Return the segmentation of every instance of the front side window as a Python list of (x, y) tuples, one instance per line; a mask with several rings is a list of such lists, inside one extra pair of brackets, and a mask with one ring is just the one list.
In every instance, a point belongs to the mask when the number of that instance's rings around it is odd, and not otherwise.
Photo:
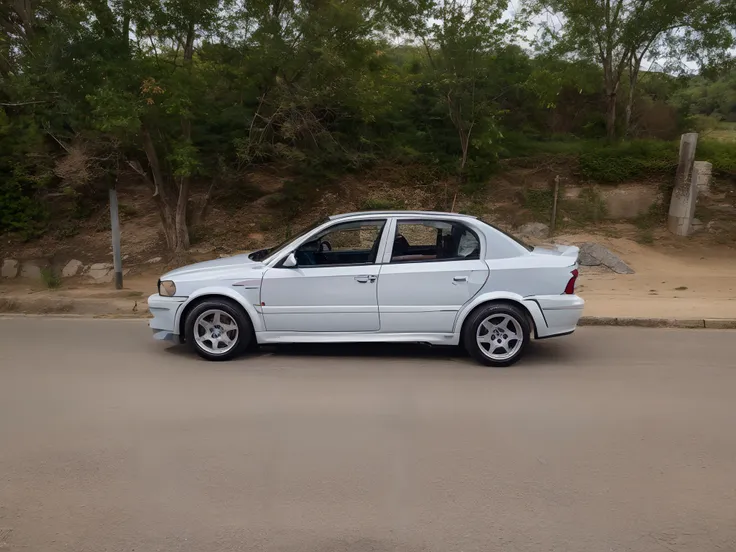
[(461, 260), (480, 259), (480, 243), (477, 234), (461, 223), (433, 220), (419, 221), (398, 221), (393, 243), (391, 262), (409, 262), (443, 260)]
[(369, 220), (367, 221), (347, 222), (330, 227), (313, 239), (301, 245), (295, 252), (298, 267), (319, 266), (354, 265), (374, 264), (375, 262), (382, 231), (385, 225), (385, 220)]

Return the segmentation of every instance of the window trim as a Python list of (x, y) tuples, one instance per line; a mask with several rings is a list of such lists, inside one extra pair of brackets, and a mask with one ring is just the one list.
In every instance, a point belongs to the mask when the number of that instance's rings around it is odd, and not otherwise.
[(295, 267), (287, 267), (291, 270), (295, 269), (320, 268), (372, 266), (378, 264), (383, 264), (379, 260), (383, 255), (383, 250), (386, 246), (385, 241), (386, 231), (390, 223), (390, 219), (383, 217), (355, 220), (338, 220), (333, 224), (321, 229), (317, 229), (312, 233), (303, 237), (295, 247), (289, 249), (281, 259), (275, 263), (274, 268), (279, 268), (284, 269), (283, 264), (290, 254), (297, 252), (298, 248), (319, 236), (328, 234), (336, 227), (348, 224), (361, 223), (383, 223), (379, 231), (379, 235), (377, 238), (379, 244), (373, 262), (361, 263), (347, 263), (323, 265), (298, 265)]
[[(481, 240), (479, 232), (463, 222), (444, 218), (419, 218), (395, 218), (392, 231), (392, 237), (388, 245), (387, 255), (388, 259), (385, 263), (395, 265), (406, 264), (429, 263), (468, 261), (477, 261), (483, 259), (483, 248), (484, 242)], [(471, 232), (478, 242), (479, 250), (478, 258), (457, 257), (438, 259), (425, 259), (411, 260), (393, 261), (393, 243), (398, 232), (398, 228), (401, 223), (409, 223), (422, 224), (426, 222), (443, 222), (452, 225), (457, 225), (463, 227), (467, 231)]]

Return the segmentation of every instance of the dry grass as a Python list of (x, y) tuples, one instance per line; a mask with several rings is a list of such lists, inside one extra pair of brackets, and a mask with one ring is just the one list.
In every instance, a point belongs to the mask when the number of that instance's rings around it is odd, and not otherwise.
[(736, 123), (719, 123), (718, 127), (713, 130), (702, 132), (702, 139), (729, 143), (736, 143)]

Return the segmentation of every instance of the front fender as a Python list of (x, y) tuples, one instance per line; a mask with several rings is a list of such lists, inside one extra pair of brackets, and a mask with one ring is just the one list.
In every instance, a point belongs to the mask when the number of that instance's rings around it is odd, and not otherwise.
[(460, 334), (465, 320), (470, 313), (477, 307), (482, 304), (494, 301), (507, 301), (516, 303), (527, 311), (530, 315), (534, 324), (534, 328), (532, 328), (536, 335), (545, 334), (547, 327), (545, 319), (537, 301), (526, 299), (520, 295), (512, 292), (504, 291), (495, 291), (482, 294), (475, 297), (468, 303), (465, 304), (458, 313), (454, 326), (454, 333)]
[[(182, 308), (178, 309), (176, 317), (175, 327), (177, 331), (180, 326), (182, 313), (187, 310), (187, 306), (203, 297), (210, 296), (215, 296), (226, 297), (235, 301), (242, 306), (248, 315), (253, 325), (254, 331), (260, 332), (265, 329), (262, 315), (259, 311), (256, 306), (240, 293), (232, 288), (221, 286), (211, 286), (198, 289), (189, 296)], [(258, 300), (260, 290), (256, 289), (252, 290), (245, 290), (254, 292), (254, 300)]]

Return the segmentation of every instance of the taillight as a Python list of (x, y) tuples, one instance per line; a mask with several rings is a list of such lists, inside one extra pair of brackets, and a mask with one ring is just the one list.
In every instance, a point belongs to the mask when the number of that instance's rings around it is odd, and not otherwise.
[(574, 295), (575, 291), (575, 284), (579, 273), (577, 269), (574, 269), (571, 273), (572, 276), (568, 282), (564, 292), (564, 294)]

